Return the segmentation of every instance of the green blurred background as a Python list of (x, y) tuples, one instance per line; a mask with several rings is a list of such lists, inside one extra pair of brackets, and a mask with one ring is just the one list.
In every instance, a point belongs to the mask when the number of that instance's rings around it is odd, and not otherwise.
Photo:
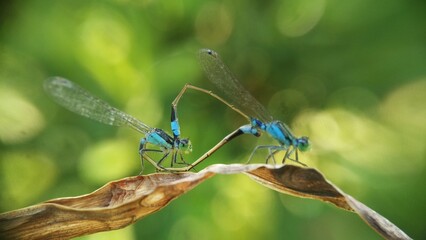
[[(197, 63), (196, 54), (199, 48), (212, 48), (220, 53), (224, 61), (251, 93), (272, 112), (275, 117), (288, 123), (297, 135), (308, 135), (312, 141), (312, 150), (300, 156), (302, 161), (320, 170), (339, 187), (387, 218), (416, 239), (426, 239), (426, 227), (423, 219), (426, 214), (425, 172), (426, 128), (426, 5), (424, 1), (362, 1), (344, 2), (334, 0), (236, 1), (157, 1), (153, 0), (65, 1), (32, 0), (28, 1), (2, 1), (0, 35), (0, 188), (0, 211), (4, 212), (38, 203), (52, 198), (72, 196), (89, 193), (107, 182), (140, 173), (140, 163), (137, 148), (141, 135), (129, 129), (118, 129), (83, 118), (58, 106), (43, 92), (42, 83), (47, 77), (57, 75), (70, 79), (117, 107), (131, 114), (151, 126), (170, 130), (170, 103), (186, 82), (212, 89)], [(356, 216), (325, 203), (282, 195), (258, 185), (245, 176), (217, 176), (176, 200), (164, 209), (124, 229), (87, 236), (80, 239), (379, 239), (381, 238)], [(179, 112), (183, 136), (191, 137), (195, 150), (185, 158), (192, 162), (245, 120), (208, 96), (192, 91), (182, 99)], [(257, 144), (271, 143), (270, 139), (244, 136), (232, 142), (199, 166), (197, 170), (214, 163), (243, 163)], [(265, 154), (256, 154), (256, 161), (261, 162)], [(144, 173), (154, 172), (153, 167), (147, 166)]]

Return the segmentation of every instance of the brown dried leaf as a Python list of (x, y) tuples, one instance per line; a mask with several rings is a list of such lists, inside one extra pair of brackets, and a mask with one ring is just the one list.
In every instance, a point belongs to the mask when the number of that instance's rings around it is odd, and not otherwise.
[(277, 168), (262, 164), (254, 164), (248, 165), (234, 164), (228, 165), (216, 164), (196, 173), (191, 172), (175, 174), (160, 173), (141, 176), (131, 177), (108, 183), (93, 193), (77, 197), (55, 199), (31, 207), (0, 214), (0, 236), (9, 239), (66, 239), (98, 232), (122, 228), (134, 222), (147, 215), (157, 211), (164, 207), (172, 200), (193, 188), (206, 179), (216, 174), (231, 174), (244, 173), (263, 185), (283, 193), (329, 202), (343, 209), (356, 212), (368, 225), (374, 229), (386, 239), (410, 239), (407, 235), (387, 220), (350, 196), (346, 194), (330, 183), (316, 169), (302, 168), (297, 166), (287, 165)]
[(368, 225), (386, 239), (412, 239), (396, 226), (385, 218), (344, 192), (324, 178), (322, 174), (315, 169), (309, 168), (303, 168), (291, 165), (287, 165), (280, 168), (271, 168), (268, 166), (262, 166), (253, 171), (246, 172), (251, 178), (265, 186), (280, 192), (289, 194), (300, 197), (315, 199), (331, 203), (340, 208), (357, 213)]

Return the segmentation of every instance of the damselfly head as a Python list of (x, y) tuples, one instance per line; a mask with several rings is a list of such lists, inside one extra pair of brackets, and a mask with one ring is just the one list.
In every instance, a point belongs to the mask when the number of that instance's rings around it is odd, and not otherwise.
[(192, 144), (190, 140), (187, 138), (183, 138), (185, 139), (181, 139), (179, 143), (179, 149), (180, 149), (184, 152), (182, 153), (188, 154), (192, 152)]
[(310, 149), (310, 142), (308, 137), (304, 136), (300, 138), (299, 137), (297, 141), (298, 143), (297, 148), (302, 152), (304, 152)]
[(214, 57), (218, 57), (218, 54), (214, 51), (210, 49), (201, 49), (200, 52), (201, 53), (205, 52), (206, 53), (209, 55), (213, 56)]

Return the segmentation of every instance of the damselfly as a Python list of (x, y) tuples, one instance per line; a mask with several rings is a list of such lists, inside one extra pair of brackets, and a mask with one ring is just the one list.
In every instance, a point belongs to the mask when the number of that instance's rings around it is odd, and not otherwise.
[[(119, 126), (128, 126), (145, 135), (140, 141), (139, 148), (143, 170), (143, 159), (145, 159), (155, 166), (159, 170), (179, 171), (179, 169), (174, 170), (173, 165), (179, 163), (189, 165), (184, 160), (182, 154), (192, 152), (192, 144), (188, 138), (180, 138), (180, 128), (177, 116), (172, 110), (171, 123), (173, 137), (161, 129), (150, 127), (130, 115), (119, 110), (111, 106), (104, 101), (96, 97), (76, 84), (66, 79), (59, 77), (53, 77), (46, 80), (44, 84), (45, 89), (53, 98), (56, 102), (72, 112), (108, 125)], [(163, 153), (162, 158), (156, 162), (146, 152), (159, 152)], [(171, 168), (162, 167), (161, 163), (171, 154)], [(147, 143), (158, 147), (158, 149), (147, 149)], [(179, 157), (181, 162), (177, 162)]]
[[(298, 161), (298, 151), (304, 152), (308, 150), (310, 146), (309, 137), (295, 137), (288, 126), (284, 123), (280, 121), (274, 120), (272, 116), (242, 85), (234, 76), (228, 68), (222, 61), (217, 53), (212, 50), (206, 49), (201, 49), (198, 55), (200, 63), (208, 78), (225, 97), (222, 97), (208, 90), (204, 89), (188, 84), (184, 87), (172, 105), (176, 112), (179, 99), (184, 94), (187, 89), (192, 89), (206, 93), (219, 100), (249, 120), (250, 124), (241, 127), (233, 132), (232, 138), (238, 135), (245, 134), (251, 134), (257, 136), (262, 132), (266, 132), (274, 139), (278, 141), (278, 145), (264, 145), (256, 146), (249, 158), (248, 163), (253, 157), (255, 152), (260, 149), (268, 149), (269, 153), (266, 159), (266, 164), (271, 158), (275, 161), (274, 157), (277, 152), (285, 150), (285, 154), (281, 162), (284, 163), (286, 159), (292, 160), (301, 164), (306, 165)], [(191, 165), (193, 166), (199, 163), (198, 160)], [(292, 157), (294, 152), (294, 159)]]

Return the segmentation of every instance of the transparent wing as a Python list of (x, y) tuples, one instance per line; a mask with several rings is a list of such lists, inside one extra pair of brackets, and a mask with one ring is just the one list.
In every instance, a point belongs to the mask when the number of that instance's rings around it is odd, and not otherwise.
[(234, 76), (227, 66), (222, 61), (217, 53), (212, 50), (206, 49), (201, 49), (198, 54), (200, 63), (208, 78), (218, 89), (224, 95), (224, 99), (249, 116), (257, 118), (265, 122), (269, 122), (273, 120), (272, 115), (266, 110), (264, 106), (257, 101), (241, 84)]
[(53, 98), (57, 103), (71, 111), (78, 114), (105, 124), (116, 126), (128, 126), (144, 134), (153, 129), (133, 117), (111, 106), (104, 101), (96, 97), (76, 84), (66, 79), (59, 77), (53, 77), (46, 80), (44, 84), (45, 89)]

